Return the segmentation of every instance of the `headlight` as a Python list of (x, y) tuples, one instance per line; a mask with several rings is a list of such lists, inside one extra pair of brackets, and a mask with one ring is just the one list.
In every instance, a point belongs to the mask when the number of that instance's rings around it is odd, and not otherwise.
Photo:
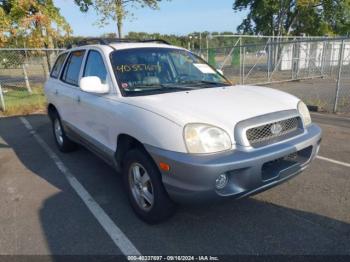
[(311, 117), (308, 109), (304, 102), (300, 101), (298, 104), (298, 111), (302, 117), (302, 118), (304, 125), (305, 126), (306, 126), (310, 125), (312, 121), (311, 122)]
[(189, 153), (198, 153), (196, 154), (213, 153), (223, 151), (231, 149), (232, 145), (229, 135), (225, 131), (220, 128), (213, 126), (205, 124), (187, 124), (184, 129), (184, 138), (187, 149)]

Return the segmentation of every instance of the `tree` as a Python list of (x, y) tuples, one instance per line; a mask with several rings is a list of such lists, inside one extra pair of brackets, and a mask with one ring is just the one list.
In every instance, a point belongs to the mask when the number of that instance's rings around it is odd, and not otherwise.
[(0, 0), (0, 44), (2, 43), (14, 41), (21, 41), (27, 45), (25, 46), (35, 47), (52, 46), (52, 42), (51, 39), (59, 37), (62, 33), (68, 35), (71, 31), (69, 24), (66, 21), (60, 14), (59, 9), (55, 7), (52, 0)]
[(188, 39), (188, 37), (186, 36), (169, 35), (156, 33), (136, 32), (129, 32), (127, 36), (125, 37), (132, 39), (141, 39), (139, 40), (146, 39), (162, 39), (174, 45), (180, 46), (187, 47)]
[(281, 36), (282, 35), (299, 35), (305, 33), (310, 35), (341, 34), (346, 34), (350, 29), (350, 0), (262, 0), (235, 0), (233, 6), (234, 11), (241, 11), (249, 8), (249, 14), (238, 27), (237, 30), (244, 33)]
[(10, 25), (10, 21), (8, 16), (6, 13), (5, 9), (1, 6), (0, 7), (0, 47), (3, 47), (7, 41), (7, 39), (6, 34), (9, 32), (7, 31)]
[(140, 7), (148, 7), (152, 9), (159, 9), (158, 3), (162, 0), (74, 0), (77, 5), (79, 6), (81, 11), (84, 12), (88, 11), (90, 6), (93, 6), (97, 12), (101, 17), (98, 23), (102, 26), (107, 24), (111, 21), (116, 21), (118, 36), (120, 38), (122, 38), (122, 29), (124, 20), (128, 16), (133, 16), (133, 14), (130, 10), (131, 8)]

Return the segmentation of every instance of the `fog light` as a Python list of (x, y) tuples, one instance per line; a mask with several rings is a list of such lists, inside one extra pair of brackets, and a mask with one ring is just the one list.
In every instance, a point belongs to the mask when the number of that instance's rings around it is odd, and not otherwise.
[(217, 178), (215, 182), (216, 182), (216, 187), (217, 189), (221, 189), (225, 187), (226, 186), (228, 182), (228, 178), (226, 174), (220, 174)]

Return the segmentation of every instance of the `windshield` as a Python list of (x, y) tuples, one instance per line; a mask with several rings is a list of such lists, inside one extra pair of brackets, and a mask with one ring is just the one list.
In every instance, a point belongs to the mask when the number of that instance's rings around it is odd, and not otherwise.
[(124, 95), (145, 95), (170, 92), (182, 91), (205, 88), (211, 88), (232, 85), (227, 79), (210, 66), (202, 59), (195, 55), (185, 50), (162, 48), (138, 48), (134, 49), (120, 50), (111, 53), (111, 61), (116, 78)]

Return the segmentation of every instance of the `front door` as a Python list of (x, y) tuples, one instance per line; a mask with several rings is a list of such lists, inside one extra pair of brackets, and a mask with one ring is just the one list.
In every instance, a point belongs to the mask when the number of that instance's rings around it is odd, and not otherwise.
[[(97, 94), (85, 92), (79, 89), (79, 102), (77, 105), (77, 112), (79, 116), (76, 123), (79, 130), (83, 132), (81, 135), (85, 135), (85, 139), (89, 139), (89, 142), (103, 150), (109, 152), (115, 150), (109, 141), (111, 140), (111, 126), (113, 126), (113, 115), (108, 104), (112, 102), (107, 99), (108, 94)], [(102, 83), (111, 87), (111, 83), (102, 55), (96, 50), (89, 50), (87, 56), (82, 74), (82, 77), (94, 76), (99, 77)]]

